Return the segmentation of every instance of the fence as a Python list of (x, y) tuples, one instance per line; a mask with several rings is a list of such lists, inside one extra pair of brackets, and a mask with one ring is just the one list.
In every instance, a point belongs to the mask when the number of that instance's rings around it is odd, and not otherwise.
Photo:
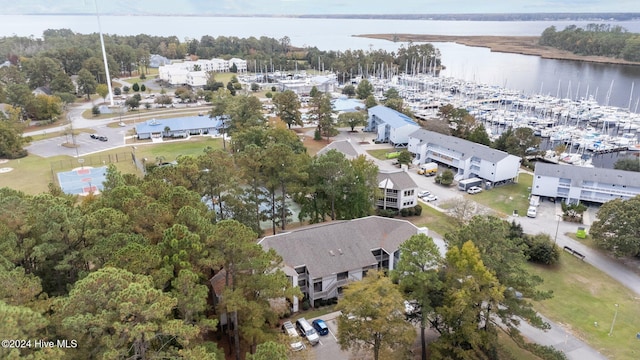
[(82, 166), (95, 167), (104, 166), (109, 164), (130, 161), (134, 161), (138, 169), (144, 169), (135, 158), (135, 155), (131, 152), (122, 152), (120, 153), (99, 155), (87, 156), (80, 158), (68, 159), (51, 162), (51, 178), (53, 183), (57, 182), (57, 173), (59, 172), (68, 171)]

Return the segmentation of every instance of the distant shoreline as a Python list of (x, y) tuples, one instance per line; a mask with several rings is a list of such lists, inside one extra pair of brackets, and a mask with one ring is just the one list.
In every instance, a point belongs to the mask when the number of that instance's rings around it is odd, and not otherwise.
[[(103, 10), (100, 16), (163, 16), (206, 17), (253, 17), (276, 18), (339, 19), (377, 19), (400, 20), (423, 20), (446, 21), (564, 21), (587, 21), (604, 22), (631, 21), (640, 19), (640, 12), (595, 12), (555, 13), (551, 12), (531, 13), (439, 13), (431, 14), (427, 13), (417, 14), (410, 13), (386, 14), (265, 14), (261, 13), (253, 14), (227, 14), (203, 12), (199, 13), (154, 13), (150, 12), (134, 13), (123, 13), (116, 11)], [(3, 15), (50, 16), (96, 16), (95, 12), (77, 12), (67, 9), (55, 13), (45, 12), (15, 12), (6, 9)]]
[(440, 35), (406, 34), (362, 34), (353, 36), (359, 37), (386, 40), (397, 42), (427, 42), (431, 43), (444, 42), (451, 42), (474, 47), (484, 47), (489, 49), (494, 52), (512, 53), (517, 54), (537, 56), (548, 59), (579, 61), (608, 64), (640, 66), (640, 62), (635, 62), (627, 61), (622, 59), (598, 56), (585, 56), (577, 55), (567, 51), (556, 49), (551, 47), (538, 45), (539, 36), (462, 36)]

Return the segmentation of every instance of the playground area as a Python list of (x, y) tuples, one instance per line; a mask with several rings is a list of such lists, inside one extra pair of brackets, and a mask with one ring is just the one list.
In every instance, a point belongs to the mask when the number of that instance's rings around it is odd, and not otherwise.
[(57, 173), (58, 182), (61, 188), (64, 193), (85, 196), (91, 193), (94, 194), (98, 194), (103, 188), (103, 183), (106, 178), (107, 166), (94, 168), (92, 167), (82, 167), (74, 169), (70, 171)]

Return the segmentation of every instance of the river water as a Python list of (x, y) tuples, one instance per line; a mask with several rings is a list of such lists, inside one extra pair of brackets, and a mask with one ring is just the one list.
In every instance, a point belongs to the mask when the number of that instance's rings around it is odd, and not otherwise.
[[(586, 26), (589, 22), (581, 21), (449, 21), (419, 20), (347, 19), (321, 19), (262, 17), (152, 16), (100, 16), (100, 27), (96, 16), (86, 15), (0, 15), (0, 36), (26, 36), (41, 37), (44, 30), (65, 28), (83, 34), (98, 32), (100, 28), (106, 34), (127, 35), (146, 34), (160, 36), (176, 36), (179, 40), (200, 39), (203, 35), (218, 36), (236, 36), (241, 38), (266, 36), (278, 39), (288, 35), (292, 45), (301, 47), (312, 46), (321, 50), (376, 49), (395, 51), (404, 44), (352, 36), (358, 34), (383, 33), (402, 33), (456, 35), (494, 35), (539, 36), (543, 30), (552, 25), (561, 30), (569, 25)], [(609, 105), (626, 108), (637, 113), (640, 100), (640, 66), (610, 65), (561, 60), (542, 59), (538, 57), (515, 54), (495, 53), (486, 48), (464, 46), (453, 43), (433, 43), (441, 52), (442, 63), (447, 67), (440, 75), (519, 90), (526, 94), (548, 94), (564, 98), (578, 98), (592, 96), (602, 105)], [(633, 32), (640, 33), (640, 20), (612, 23)]]
[[(70, 29), (75, 32), (86, 34), (101, 31), (106, 34), (121, 35), (147, 34), (157, 36), (175, 36), (181, 41), (200, 38), (205, 35), (215, 36), (258, 37), (264, 36), (279, 39), (288, 35), (292, 45), (300, 47), (316, 47), (321, 50), (383, 49), (391, 52), (406, 44), (352, 36), (359, 34), (386, 33), (400, 33), (451, 35), (492, 35), (539, 36), (543, 30), (552, 25), (561, 30), (570, 25), (585, 26), (591, 22), (581, 21), (466, 21), (404, 20), (362, 19), (323, 19), (260, 17), (158, 16), (100, 16), (100, 23), (94, 15), (0, 15), (0, 36), (32, 36), (38, 39), (46, 29)], [(575, 61), (543, 59), (535, 56), (491, 52), (486, 48), (464, 46), (453, 43), (433, 43), (441, 52), (442, 63), (447, 67), (440, 75), (518, 90), (526, 95), (541, 94), (574, 99), (592, 96), (602, 105), (609, 105), (629, 109), (634, 112), (640, 112), (640, 66), (600, 64)], [(631, 32), (640, 33), (640, 20), (611, 23), (621, 26)], [(606, 166), (613, 166), (609, 160)]]

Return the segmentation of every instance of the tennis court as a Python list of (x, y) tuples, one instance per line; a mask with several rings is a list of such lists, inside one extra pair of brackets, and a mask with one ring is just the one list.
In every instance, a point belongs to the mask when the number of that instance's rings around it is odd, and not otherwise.
[(103, 188), (103, 183), (106, 178), (107, 166), (95, 168), (87, 167), (77, 168), (73, 170), (65, 172), (58, 172), (57, 174), (59, 185), (64, 193), (71, 194), (86, 195), (90, 193), (99, 193)]

